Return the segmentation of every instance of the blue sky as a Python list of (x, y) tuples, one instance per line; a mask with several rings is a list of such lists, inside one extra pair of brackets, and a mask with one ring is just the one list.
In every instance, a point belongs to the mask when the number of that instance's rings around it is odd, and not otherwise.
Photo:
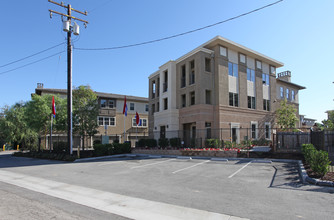
[[(187, 35), (156, 43), (130, 48), (114, 50), (92, 51), (73, 50), (73, 86), (90, 85), (94, 91), (148, 97), (148, 76), (167, 61), (176, 59), (205, 42), (218, 35), (229, 39), (284, 63), (284, 67), (277, 69), (278, 73), (289, 69), (292, 73), (292, 82), (307, 87), (299, 93), (300, 113), (320, 121), (326, 118), (325, 111), (334, 109), (334, 70), (330, 67), (333, 63), (334, 39), (334, 0), (284, 0), (276, 5), (238, 19)], [(218, 22), (275, 2), (275, 0), (210, 0), (206, 1), (198, 0), (144, 0), (140, 1), (136, 0), (62, 0), (77, 10), (88, 11), (88, 16), (73, 13), (74, 16), (90, 21), (88, 27), (84, 28), (81, 22), (77, 22), (81, 27), (79, 37), (73, 37), (74, 47), (81, 48), (104, 48), (138, 43), (161, 38), (191, 30)], [(0, 11), (2, 33), (1, 38), (0, 66), (30, 55), (66, 41), (66, 34), (62, 30), (61, 16), (54, 15), (50, 20), (48, 8), (65, 13), (65, 9), (43, 0), (24, 1), (20, 0), (3, 1)], [(44, 83), (44, 88), (67, 88), (66, 52), (31, 65), (6, 73), (2, 73), (66, 50), (65, 44), (46, 52), (22, 61), (0, 68), (0, 107), (22, 101), (28, 101), (38, 83)]]

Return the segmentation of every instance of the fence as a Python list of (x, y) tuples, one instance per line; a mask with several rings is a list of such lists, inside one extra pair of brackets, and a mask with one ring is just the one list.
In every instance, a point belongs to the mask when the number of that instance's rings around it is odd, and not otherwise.
[(310, 137), (311, 135), (311, 143), (319, 150), (324, 150), (328, 152), (330, 160), (333, 162), (334, 162), (334, 131), (329, 131), (323, 130), (325, 131), (315, 131), (311, 132)]

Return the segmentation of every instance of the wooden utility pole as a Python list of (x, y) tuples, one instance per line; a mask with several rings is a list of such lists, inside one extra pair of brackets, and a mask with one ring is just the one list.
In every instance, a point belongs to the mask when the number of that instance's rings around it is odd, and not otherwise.
[(72, 53), (71, 36), (72, 30), (71, 23), (72, 19), (80, 21), (84, 23), (85, 27), (88, 23), (89, 22), (72, 16), (71, 13), (73, 11), (87, 16), (87, 12), (82, 12), (72, 8), (70, 4), (69, 3), (66, 7), (63, 2), (59, 3), (49, 0), (47, 1), (62, 7), (67, 8), (67, 15), (50, 9), (49, 10), (51, 19), (52, 17), (52, 13), (54, 13), (62, 16), (67, 17), (67, 21), (69, 24), (69, 29), (67, 33), (67, 78), (68, 82), (67, 87), (67, 110), (68, 132), (68, 144), (70, 148), (70, 153), (72, 156), (73, 152), (73, 148), (72, 129), (73, 129), (72, 124)]

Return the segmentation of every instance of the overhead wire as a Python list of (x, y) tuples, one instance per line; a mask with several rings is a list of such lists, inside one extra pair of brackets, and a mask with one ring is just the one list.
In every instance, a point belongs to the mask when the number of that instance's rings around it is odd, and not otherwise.
[(178, 37), (192, 33), (206, 29), (220, 24), (225, 23), (256, 12), (272, 6), (284, 1), (285, 0), (281, 0), (274, 2), (261, 7), (247, 12), (230, 18), (224, 20), (219, 22), (195, 29), (181, 33), (165, 37), (158, 39), (138, 43), (120, 46), (111, 47), (107, 48), (80, 48), (74, 47), (74, 49), (79, 50), (113, 50), (126, 48), (139, 46), (149, 44), (166, 40)]
[(40, 54), (52, 49), (64, 44), (66, 43), (64, 42), (59, 44), (58, 44), (49, 48), (43, 50), (28, 56), (24, 57), (6, 64), (0, 66), (0, 68), (2, 68), (13, 64), (24, 60)]
[(21, 66), (7, 71), (1, 72), (0, 71), (0, 75), (2, 75), (6, 73), (11, 72), (15, 70), (20, 69), (27, 66), (37, 63), (50, 58), (62, 53), (66, 51), (64, 50), (60, 52), (54, 54), (38, 60), (27, 64)]

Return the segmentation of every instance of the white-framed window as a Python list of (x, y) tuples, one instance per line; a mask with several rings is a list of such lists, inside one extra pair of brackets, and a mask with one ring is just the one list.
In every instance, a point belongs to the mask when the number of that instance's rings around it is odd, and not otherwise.
[(115, 108), (115, 101), (113, 100), (108, 100), (108, 107), (111, 108)]
[(252, 120), (251, 125), (251, 139), (258, 139), (258, 122), (253, 122)]
[(271, 124), (269, 122), (265, 122), (265, 138), (271, 140)]
[(290, 96), (289, 89), (287, 87), (286, 92), (286, 99), (289, 100)]
[[(140, 118), (139, 121), (138, 127), (147, 127), (147, 118)], [(136, 120), (135, 116), (133, 119), (132, 117), (132, 127), (137, 127)]]
[(222, 46), (220, 46), (220, 55), (225, 56), (226, 58), (227, 54), (227, 48)]
[(98, 125), (101, 126), (116, 126), (116, 118), (114, 117), (110, 117), (98, 116)]
[(130, 103), (130, 109), (132, 112), (135, 108), (135, 103)]
[(105, 99), (101, 99), (100, 102), (100, 107), (102, 108), (106, 108), (107, 104), (107, 100)]

